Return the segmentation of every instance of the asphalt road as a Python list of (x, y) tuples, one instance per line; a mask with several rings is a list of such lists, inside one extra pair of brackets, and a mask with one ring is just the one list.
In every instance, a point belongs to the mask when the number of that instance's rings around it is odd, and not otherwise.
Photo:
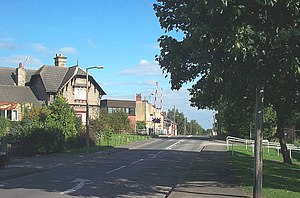
[(128, 149), (125, 148), (114, 154), (105, 156), (95, 153), (73, 164), (26, 176), (0, 182), (0, 198), (13, 197), (25, 197), (38, 198), (45, 197), (49, 198), (60, 197), (165, 197), (180, 179), (183, 173), (188, 169), (190, 164), (194, 158), (209, 141), (205, 137), (193, 136), (183, 136), (171, 138), (163, 138), (137, 145)]

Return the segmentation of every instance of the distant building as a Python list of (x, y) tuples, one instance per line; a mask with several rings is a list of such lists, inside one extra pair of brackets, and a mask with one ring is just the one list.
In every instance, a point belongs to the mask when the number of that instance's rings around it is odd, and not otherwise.
[[(135, 125), (137, 121), (144, 121), (146, 124), (146, 130), (148, 134), (152, 133), (159, 134), (173, 134), (173, 135), (177, 134), (177, 124), (170, 120), (166, 119), (165, 113), (161, 112), (161, 108), (156, 108), (151, 104), (146, 99), (142, 100), (142, 94), (136, 94), (136, 100), (111, 100), (109, 99), (101, 100), (101, 108), (105, 108), (109, 113), (119, 110), (123, 112), (127, 113), (132, 125)], [(160, 118), (160, 123), (154, 123), (153, 120), (155, 118)]]
[(95, 118), (99, 115), (100, 109), (100, 100), (102, 96), (106, 94), (93, 77), (89, 75), (88, 87), (86, 85), (86, 74), (84, 70), (77, 65), (69, 67), (66, 67), (66, 58), (61, 54), (56, 54), (54, 61), (54, 66), (44, 65), (37, 70), (31, 70), (23, 68), (22, 63), (20, 63), (18, 68), (6, 68), (0, 67), (0, 116), (3, 116), (11, 120), (22, 120), (24, 108), (29, 108), (41, 106), (41, 103), (48, 105), (54, 101), (56, 95), (59, 93), (65, 98), (70, 106), (74, 108), (76, 114), (82, 117), (82, 121), (85, 122), (86, 112), (86, 88), (88, 88), (90, 110), (89, 114), (91, 118)]
[(121, 111), (127, 113), (132, 125), (135, 125), (136, 121), (136, 105), (135, 101), (125, 100), (117, 100), (103, 99), (105, 100), (101, 100), (101, 104), (100, 106), (108, 111), (108, 113), (112, 113), (117, 111)]

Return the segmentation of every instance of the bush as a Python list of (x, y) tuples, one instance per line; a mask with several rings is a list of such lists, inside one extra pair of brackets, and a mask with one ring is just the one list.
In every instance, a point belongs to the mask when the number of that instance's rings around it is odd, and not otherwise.
[(6, 132), (7, 128), (8, 127), (10, 126), (10, 121), (5, 118), (1, 116), (0, 117), (0, 137), (5, 136), (7, 131)]
[(17, 145), (14, 150), (16, 153), (24, 155), (45, 154), (56, 153), (64, 151), (66, 143), (63, 133), (62, 129), (54, 124), (48, 123), (34, 123), (31, 125), (29, 125), (24, 128), (15, 140), (18, 140)]

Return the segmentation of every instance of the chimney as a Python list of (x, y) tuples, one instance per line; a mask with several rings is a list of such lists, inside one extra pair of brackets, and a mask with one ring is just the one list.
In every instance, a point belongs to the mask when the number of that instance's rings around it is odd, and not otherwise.
[(17, 81), (17, 85), (20, 86), (25, 86), (26, 73), (24, 68), (23, 67), (22, 63), (19, 63), (19, 67), (16, 69)]
[(54, 60), (54, 65), (60, 67), (65, 67), (66, 65), (66, 61), (67, 57), (64, 57), (63, 54), (58, 53), (54, 59), (55, 61)]
[(142, 101), (142, 97), (141, 94), (136, 94), (136, 101)]

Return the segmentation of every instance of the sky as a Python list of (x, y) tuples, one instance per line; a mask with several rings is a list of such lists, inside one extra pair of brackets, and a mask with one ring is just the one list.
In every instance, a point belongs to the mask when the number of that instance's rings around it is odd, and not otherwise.
[[(135, 100), (136, 93), (140, 93), (153, 104), (156, 81), (159, 88), (157, 103), (160, 107), (161, 87), (163, 91), (163, 110), (167, 111), (175, 106), (179, 111), (184, 113), (188, 120), (196, 120), (203, 128), (212, 128), (212, 111), (199, 109), (190, 106), (188, 89), (192, 83), (185, 85), (178, 91), (172, 91), (169, 77), (165, 78), (167, 74), (163, 73), (155, 59), (155, 55), (158, 55), (160, 51), (157, 39), (166, 33), (160, 27), (159, 22), (153, 9), (154, 0), (57, 0), (0, 0), (0, 67), (17, 67), (20, 61), (26, 69), (36, 69), (43, 65), (53, 65), (55, 53), (61, 53), (67, 57), (67, 66), (72, 66), (77, 64), (84, 69), (90, 66), (103, 65), (105, 69), (97, 70), (88, 70), (107, 94), (103, 99), (120, 99)], [(176, 33), (176, 38), (181, 35)]]

